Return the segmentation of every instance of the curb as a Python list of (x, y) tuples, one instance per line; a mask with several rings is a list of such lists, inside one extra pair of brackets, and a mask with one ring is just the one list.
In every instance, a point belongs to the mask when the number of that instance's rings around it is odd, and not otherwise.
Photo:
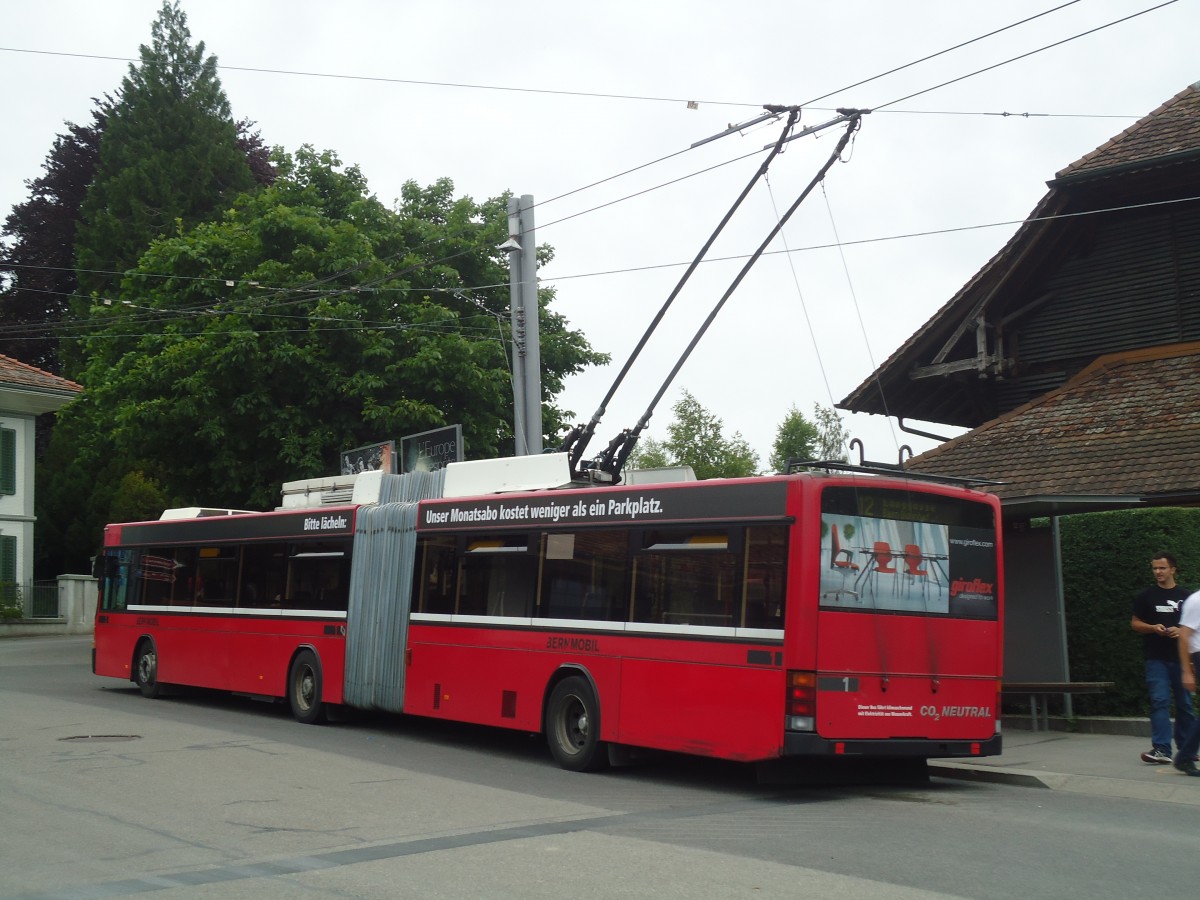
[[(1134, 717), (1078, 717), (1070, 718), (1051, 716), (1047, 722), (1050, 732), (1070, 732), (1086, 734), (1102, 734), (1132, 736), (1149, 738), (1151, 733), (1149, 719)], [(1006, 714), (1002, 716), (1003, 729), (1028, 733), (1032, 729), (1030, 716)]]
[(929, 760), (928, 765), (929, 775), (959, 780), (1010, 784), (1019, 786), (1052, 789), (1054, 784), (1048, 782), (1048, 776), (1026, 770), (993, 766), (982, 766), (945, 761)]
[(1193, 784), (1191, 778), (1160, 769), (1162, 777), (1153, 781), (1137, 781), (1129, 779), (1048, 772), (1035, 772), (1020, 769), (931, 760), (928, 764), (929, 775), (957, 780), (1006, 784), (1112, 798), (1174, 803), (1200, 807), (1200, 785)]

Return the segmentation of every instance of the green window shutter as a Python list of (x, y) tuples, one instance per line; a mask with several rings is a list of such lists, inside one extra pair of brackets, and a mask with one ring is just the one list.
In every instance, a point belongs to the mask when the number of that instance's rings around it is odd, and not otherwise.
[(16, 430), (0, 428), (0, 494), (15, 494), (17, 477), (16, 468)]
[(16, 582), (17, 554), (17, 536), (0, 536), (0, 583), (10, 584)]

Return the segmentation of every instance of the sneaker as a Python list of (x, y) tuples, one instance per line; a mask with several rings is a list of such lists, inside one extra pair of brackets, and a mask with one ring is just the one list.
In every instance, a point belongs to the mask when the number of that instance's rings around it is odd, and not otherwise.
[(1171, 755), (1156, 747), (1148, 751), (1142, 753), (1140, 757), (1142, 761), (1148, 764), (1171, 764), (1172, 760)]
[(1174, 768), (1186, 775), (1196, 777), (1200, 777), (1200, 768), (1197, 767), (1194, 761), (1177, 758), (1173, 762)]

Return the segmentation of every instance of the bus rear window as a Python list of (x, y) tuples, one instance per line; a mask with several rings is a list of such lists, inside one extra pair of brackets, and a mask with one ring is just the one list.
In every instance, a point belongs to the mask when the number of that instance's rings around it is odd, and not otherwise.
[(823, 491), (820, 536), (820, 606), (830, 608), (988, 619), (996, 619), (998, 611), (996, 526), (991, 505), (966, 499), (880, 488), (832, 487)]

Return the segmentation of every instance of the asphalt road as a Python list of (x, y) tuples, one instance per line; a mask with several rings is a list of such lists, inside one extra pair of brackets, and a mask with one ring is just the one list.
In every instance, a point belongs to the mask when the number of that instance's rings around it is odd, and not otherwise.
[(923, 785), (761, 786), (748, 767), (676, 757), (601, 774), (573, 774), (556, 768), (540, 737), (401, 717), (360, 717), (325, 728), (296, 725), (281, 706), (197, 691), (148, 702), (126, 683), (90, 675), (88, 638), (0, 639), (0, 897), (306, 897), (534, 898), (683, 897), (994, 898), (1060, 897), (1125, 898), (1143, 893), (1190, 895), (1195, 887), (1196, 810), (1190, 806), (937, 779)]

